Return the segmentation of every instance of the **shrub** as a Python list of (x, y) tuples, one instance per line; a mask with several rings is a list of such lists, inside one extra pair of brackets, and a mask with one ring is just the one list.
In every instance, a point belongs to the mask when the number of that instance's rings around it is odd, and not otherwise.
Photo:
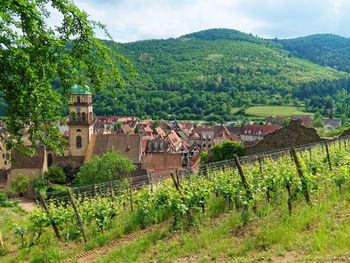
[(6, 207), (8, 202), (8, 198), (6, 194), (7, 193), (5, 193), (1, 191), (0, 192), (0, 206), (5, 207)]
[(12, 180), (11, 188), (15, 190), (15, 191), (20, 193), (21, 194), (22, 194), (28, 190), (29, 186), (31, 183), (28, 177), (20, 173)]
[(79, 171), (81, 166), (74, 163), (68, 163), (67, 165), (63, 166), (62, 167), (64, 174), (65, 172), (66, 178), (66, 183), (71, 183), (75, 180), (76, 176)]
[(48, 182), (46, 178), (43, 176), (36, 178), (33, 180), (33, 189), (34, 193), (38, 193), (39, 191), (44, 192), (46, 190)]
[(116, 151), (111, 150), (104, 154), (101, 158), (97, 155), (93, 156), (92, 160), (81, 167), (76, 179), (74, 182), (77, 186), (82, 186), (100, 183), (108, 181), (120, 179), (128, 173), (135, 170), (133, 166), (132, 161), (126, 157), (122, 156)]
[(47, 179), (52, 183), (65, 183), (66, 179), (66, 177), (64, 173), (62, 168), (57, 166), (51, 166), (46, 174)]

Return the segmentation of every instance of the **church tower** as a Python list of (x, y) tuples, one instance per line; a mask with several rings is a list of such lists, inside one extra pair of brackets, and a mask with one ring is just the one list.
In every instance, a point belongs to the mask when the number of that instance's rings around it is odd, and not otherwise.
[(92, 95), (89, 91), (89, 87), (85, 86), (82, 88), (76, 85), (71, 87), (71, 94), (69, 107), (69, 120), (68, 124), (69, 130), (69, 142), (70, 154), (74, 161), (82, 163), (84, 159), (91, 137), (93, 133), (93, 110)]

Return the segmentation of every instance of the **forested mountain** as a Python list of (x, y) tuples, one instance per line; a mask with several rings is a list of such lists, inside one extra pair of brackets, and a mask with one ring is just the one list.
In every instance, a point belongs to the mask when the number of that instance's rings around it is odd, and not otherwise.
[(336, 69), (343, 71), (350, 72), (350, 38), (345, 38), (337, 35), (329, 34), (318, 34), (314, 35), (292, 39), (280, 40), (279, 43), (281, 43), (284, 49), (290, 50), (292, 54), (298, 57), (307, 59), (321, 65), (325, 66), (329, 66)]
[[(328, 67), (324, 67), (303, 59), (296, 58), (280, 44), (276, 41), (266, 40), (234, 30), (224, 29), (212, 29), (182, 36), (176, 39), (139, 41), (120, 45), (119, 52), (129, 59), (134, 66), (138, 76), (133, 79), (127, 79), (127, 85), (123, 90), (119, 90), (116, 99), (108, 93), (99, 94), (95, 99), (95, 114), (100, 115), (135, 115), (142, 118), (148, 117), (170, 119), (202, 119), (223, 121), (232, 118), (231, 109), (235, 107), (247, 107), (253, 105), (280, 105), (304, 103), (308, 105), (312, 105), (311, 110), (324, 109), (325, 105), (330, 108), (335, 105), (330, 97), (341, 97), (344, 101), (349, 96), (338, 93), (349, 88), (348, 74)], [(112, 46), (117, 45), (112, 42), (107, 43)]]
[[(118, 52), (126, 57), (134, 66), (137, 76), (131, 79), (126, 78), (126, 84), (123, 89), (117, 88), (117, 98), (109, 90), (94, 96), (94, 111), (97, 116), (122, 115), (133, 115), (140, 118), (195, 119), (222, 121), (233, 118), (231, 110), (236, 107), (245, 108), (255, 105), (306, 105), (308, 111), (318, 111), (322, 114), (326, 114), (330, 108), (337, 108), (336, 116), (342, 115), (350, 117), (350, 73), (350, 39), (332, 35), (314, 35), (308, 37), (284, 40), (267, 40), (230, 29), (211, 29), (190, 34), (174, 39), (141, 41), (123, 44), (107, 41), (106, 43), (114, 48), (118, 48)], [(0, 100), (0, 114), (5, 108)]]

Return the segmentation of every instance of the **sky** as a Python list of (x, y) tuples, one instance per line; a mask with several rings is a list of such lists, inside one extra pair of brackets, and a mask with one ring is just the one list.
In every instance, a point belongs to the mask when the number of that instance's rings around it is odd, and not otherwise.
[[(89, 14), (91, 19), (99, 21), (105, 25), (115, 41), (120, 42), (131, 42), (139, 40), (175, 38), (190, 33), (213, 28), (229, 28), (266, 38), (291, 38), (320, 33), (331, 33), (350, 38), (350, 0), (75, 0), (75, 4)], [(104, 38), (101, 32), (98, 32), (98, 37)]]

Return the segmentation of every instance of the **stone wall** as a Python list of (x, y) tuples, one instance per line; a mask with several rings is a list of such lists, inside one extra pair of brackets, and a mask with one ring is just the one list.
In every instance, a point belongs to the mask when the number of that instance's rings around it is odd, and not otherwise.
[(247, 148), (247, 155), (255, 154), (259, 153), (272, 151), (285, 148), (289, 148), (293, 146), (303, 145), (322, 141), (315, 128), (308, 128), (303, 125), (301, 120), (292, 120), (289, 125), (281, 128), (269, 134), (265, 135), (264, 139), (255, 145)]

